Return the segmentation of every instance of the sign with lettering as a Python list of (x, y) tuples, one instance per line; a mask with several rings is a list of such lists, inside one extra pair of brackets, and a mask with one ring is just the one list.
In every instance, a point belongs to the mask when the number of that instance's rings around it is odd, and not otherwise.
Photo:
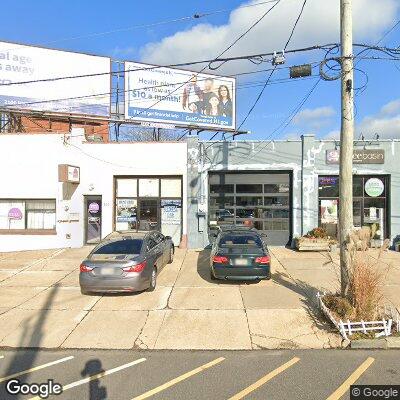
[(80, 181), (80, 167), (63, 164), (58, 166), (59, 183), (60, 182), (79, 183)]
[[(355, 149), (353, 153), (353, 164), (384, 164), (385, 160), (385, 154), (384, 150), (380, 149)], [(331, 150), (326, 150), (326, 164), (339, 164), (340, 156), (340, 151), (335, 149)]]

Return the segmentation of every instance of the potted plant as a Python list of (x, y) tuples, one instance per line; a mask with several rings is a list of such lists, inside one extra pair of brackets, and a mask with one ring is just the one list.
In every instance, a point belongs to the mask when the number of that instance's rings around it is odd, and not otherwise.
[(295, 239), (295, 243), (297, 250), (302, 251), (329, 251), (332, 245), (336, 244), (336, 240), (332, 238), (327, 234), (326, 230), (320, 227), (316, 227), (303, 236)]

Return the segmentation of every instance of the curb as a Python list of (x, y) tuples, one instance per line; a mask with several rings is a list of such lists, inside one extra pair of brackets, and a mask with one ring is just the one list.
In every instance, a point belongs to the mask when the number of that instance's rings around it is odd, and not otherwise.
[(400, 337), (386, 337), (388, 338), (374, 339), (368, 339), (350, 340), (350, 348), (353, 349), (400, 349)]

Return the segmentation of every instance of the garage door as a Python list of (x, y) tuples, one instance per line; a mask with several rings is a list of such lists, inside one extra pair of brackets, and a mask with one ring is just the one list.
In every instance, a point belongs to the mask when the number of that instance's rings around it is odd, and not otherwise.
[(215, 230), (217, 226), (229, 224), (240, 225), (250, 225), (267, 234), (269, 245), (287, 245), (291, 237), (292, 216), (291, 211), (291, 173), (287, 171), (268, 173), (263, 172), (241, 173), (221, 172), (209, 174), (209, 213), (208, 218), (210, 230)]

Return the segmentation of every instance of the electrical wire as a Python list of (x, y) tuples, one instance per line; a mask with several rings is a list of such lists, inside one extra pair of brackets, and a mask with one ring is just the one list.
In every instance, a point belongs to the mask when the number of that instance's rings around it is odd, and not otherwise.
[[(267, 78), (261, 90), (255, 100), (253, 104), (244, 118), (237, 129), (238, 130), (240, 130), (257, 105), (263, 94), (271, 78), (275, 71), (277, 66), (275, 65), (274, 67)], [(304, 1), (299, 14), (295, 22), (288, 39), (284, 47), (284, 50), (286, 50), (294, 34), (295, 30), (302, 15), (306, 4), (307, 0), (304, 0)]]
[[(47, 42), (46, 45), (49, 45), (61, 42), (70, 41), (81, 39), (97, 37), (103, 36), (111, 34), (131, 31), (136, 29), (147, 28), (151, 28), (168, 24), (187, 21), (192, 20), (196, 20), (218, 14), (230, 12), (240, 9), (245, 8), (255, 7), (263, 5), (270, 3), (274, 3), (279, 0), (267, 0), (261, 2), (249, 4), (242, 5), (235, 8), (228, 8), (205, 12), (199, 12), (189, 15), (177, 18), (169, 19), (146, 24), (139, 24), (124, 28), (120, 28), (112, 30), (97, 32), (65, 38), (55, 40)], [(7, 51), (17, 50), (21, 48), (9, 48), (5, 50)]]

